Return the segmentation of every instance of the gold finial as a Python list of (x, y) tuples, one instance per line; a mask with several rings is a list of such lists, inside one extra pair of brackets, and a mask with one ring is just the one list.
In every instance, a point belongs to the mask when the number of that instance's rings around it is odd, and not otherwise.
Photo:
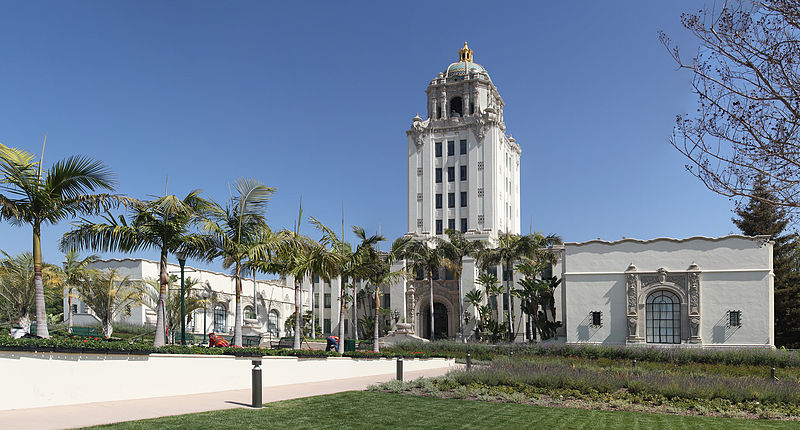
[(468, 46), (466, 41), (465, 40), (464, 47), (460, 50), (459, 51), (459, 61), (462, 62), (473, 62), (473, 52)]

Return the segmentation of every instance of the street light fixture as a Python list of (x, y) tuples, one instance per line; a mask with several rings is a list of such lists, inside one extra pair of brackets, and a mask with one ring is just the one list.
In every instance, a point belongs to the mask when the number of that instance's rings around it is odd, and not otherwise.
[(186, 260), (186, 256), (183, 251), (179, 251), (176, 253), (180, 266), (181, 295), (181, 344), (185, 346), (185, 290), (184, 275), (184, 271)]
[(209, 292), (204, 290), (201, 294), (202, 297), (204, 301), (204, 313), (203, 336), (203, 344), (207, 343), (206, 342), (207, 328), (207, 316), (208, 300), (210, 296)]

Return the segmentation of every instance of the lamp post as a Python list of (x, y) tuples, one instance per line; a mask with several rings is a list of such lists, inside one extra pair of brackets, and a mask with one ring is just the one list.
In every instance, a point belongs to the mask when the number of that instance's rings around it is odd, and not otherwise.
[(204, 345), (206, 341), (207, 329), (207, 312), (209, 295), (208, 291), (203, 291), (201, 295), (204, 301), (204, 313), (203, 336), (203, 343)]
[(181, 297), (181, 345), (185, 345), (185, 293), (184, 272), (186, 257), (183, 252), (177, 252), (176, 255), (178, 259), (180, 265)]

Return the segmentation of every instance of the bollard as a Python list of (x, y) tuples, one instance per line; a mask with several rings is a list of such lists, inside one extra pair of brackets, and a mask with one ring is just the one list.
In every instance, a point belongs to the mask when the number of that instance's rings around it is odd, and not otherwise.
[(636, 368), (637, 362), (637, 360), (635, 359), (633, 359), (632, 364), (633, 368)]
[(403, 381), (403, 358), (401, 355), (397, 360), (396, 379), (399, 381)]
[(470, 371), (472, 366), (471, 359), (471, 354), (468, 352), (467, 351), (466, 358), (466, 370), (469, 371)]
[(263, 403), (262, 398), (262, 371), (260, 367), (261, 360), (252, 360), (253, 367), (252, 372), (252, 408), (261, 408)]
[(776, 375), (776, 369), (777, 368), (773, 367), (771, 369), (771, 379), (773, 380), (777, 380)]

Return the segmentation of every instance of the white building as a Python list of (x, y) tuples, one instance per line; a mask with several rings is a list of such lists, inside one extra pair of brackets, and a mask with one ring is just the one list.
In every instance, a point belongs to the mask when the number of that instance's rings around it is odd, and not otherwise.
[[(558, 249), (560, 257), (552, 272), (562, 277), (555, 296), (555, 320), (562, 322), (555, 341), (572, 343), (625, 344), (682, 344), (696, 346), (733, 346), (770, 347), (774, 346), (772, 244), (766, 237), (732, 236), (717, 238), (661, 239), (646, 240), (625, 239), (615, 242), (568, 243)], [(427, 85), (427, 119), (415, 116), (407, 133), (408, 157), (408, 234), (414, 237), (443, 237), (446, 229), (462, 230), (468, 238), (485, 240), (492, 246), (501, 232), (520, 233), (520, 146), (506, 132), (503, 116), (504, 103), (485, 69), (473, 61), (473, 52), (464, 44), (457, 62), (450, 64)], [(466, 258), (462, 272), (462, 290), (449, 271), (441, 268), (434, 282), (433, 306), (435, 338), (458, 338), (460, 319), (469, 318), (463, 332), (470, 337), (478, 313), (464, 302), (464, 295), (474, 288), (479, 274), (474, 260)], [(392, 310), (391, 324), (398, 320), (412, 323), (416, 336), (430, 337), (431, 290), (428, 282), (420, 277), (382, 287), (382, 306)], [(302, 280), (303, 310), (312, 309), (323, 334), (336, 334), (341, 323), (346, 338), (353, 338), (353, 308), (347, 310), (340, 322), (340, 278), (327, 282), (311, 277)], [(285, 335), (282, 322), (294, 312), (293, 278), (280, 281), (257, 281), (256, 313), (259, 326), (278, 336)], [(222, 332), (233, 332), (233, 279), (228, 275), (193, 269), (189, 272), (222, 297), (210, 310), (205, 332), (215, 326)], [(102, 267), (119, 268), (136, 279), (158, 276), (158, 264), (149, 260), (107, 260)], [(526, 320), (515, 297), (511, 302), (518, 342), (526, 337)], [(143, 308), (134, 310), (128, 320), (141, 324), (154, 322), (155, 316)], [(253, 302), (252, 288), (244, 287), (244, 307)], [(498, 300), (499, 312), (503, 315), (508, 298)], [(498, 267), (495, 272), (503, 283), (505, 272)], [(406, 262), (398, 262), (393, 269), (403, 270)], [(365, 314), (362, 302), (356, 320)], [(170, 273), (178, 273), (178, 266), (170, 265)], [(202, 332), (196, 325), (189, 330)]]
[[(725, 346), (774, 346), (772, 245), (766, 237), (727, 236), (722, 238), (658, 239), (643, 241), (628, 239), (612, 243), (599, 241), (569, 243), (559, 249), (560, 262), (553, 267), (553, 273), (562, 275), (562, 283), (556, 290), (555, 320), (563, 322), (556, 339), (570, 343), (635, 344), (675, 344)], [(441, 236), (446, 229), (462, 230), (468, 238), (487, 240), (491, 247), (500, 232), (520, 233), (519, 199), (520, 147), (505, 131), (503, 116), (504, 103), (485, 69), (473, 61), (473, 53), (465, 43), (457, 62), (451, 64), (427, 85), (428, 119), (415, 116), (408, 132), (408, 233), (415, 237)], [(444, 268), (434, 282), (433, 302), (436, 339), (457, 337), (462, 308), (471, 320), (463, 330), (470, 336), (478, 313), (464, 302), (464, 295), (475, 287), (478, 271), (473, 260), (466, 259), (462, 273), (463, 290)], [(391, 296), (403, 299), (392, 301), (392, 308), (406, 320), (413, 323), (416, 336), (430, 337), (430, 286), (420, 277), (391, 285)], [(517, 341), (524, 339), (526, 327), (518, 299), (511, 299)], [(499, 311), (503, 314), (507, 298), (498, 299)], [(504, 272), (495, 268), (502, 282)]]
[[(266, 338), (277, 338), (287, 335), (284, 326), (285, 320), (294, 313), (294, 295), (293, 280), (256, 280), (255, 284), (251, 278), (242, 280), (242, 305), (244, 322), (263, 331)], [(194, 294), (202, 296), (205, 292), (209, 302), (208, 308), (195, 310), (186, 329), (187, 333), (203, 334), (212, 331), (225, 335), (232, 335), (235, 319), (235, 283), (233, 277), (226, 274), (185, 266), (184, 273), (186, 278), (190, 277), (198, 281)], [(92, 264), (91, 268), (107, 270), (115, 269), (120, 277), (128, 277), (132, 281), (157, 280), (159, 276), (159, 263), (155, 261), (128, 258), (103, 260)], [(143, 304), (132, 304), (127, 312), (115, 320), (135, 325), (156, 325), (156, 312)], [(92, 326), (100, 323), (80, 300), (73, 299), (74, 324), (78, 326)], [(180, 268), (178, 264), (168, 263), (168, 271), (170, 275), (180, 276)], [(64, 302), (64, 314), (67, 315), (68, 303), (66, 296)], [(307, 309), (310, 301), (306, 296), (303, 307)]]
[(442, 235), (447, 228), (471, 233), (477, 238), (492, 240), (501, 232), (520, 233), (519, 181), (521, 148), (512, 137), (506, 135), (503, 114), (504, 102), (485, 69), (473, 61), (473, 52), (465, 43), (459, 54), (459, 61), (451, 64), (429, 83), (427, 90), (428, 119), (423, 120), (417, 115), (407, 133), (408, 148), (408, 232), (417, 235)]
[(556, 297), (557, 317), (564, 324), (561, 338), (570, 343), (637, 344), (680, 344), (718, 346), (755, 346), (770, 347), (774, 345), (774, 318), (772, 256), (773, 245), (766, 236), (752, 237), (731, 235), (719, 238), (695, 237), (681, 240), (662, 238), (644, 241), (629, 238), (614, 242), (594, 241), (565, 244), (560, 271), (563, 280)]

